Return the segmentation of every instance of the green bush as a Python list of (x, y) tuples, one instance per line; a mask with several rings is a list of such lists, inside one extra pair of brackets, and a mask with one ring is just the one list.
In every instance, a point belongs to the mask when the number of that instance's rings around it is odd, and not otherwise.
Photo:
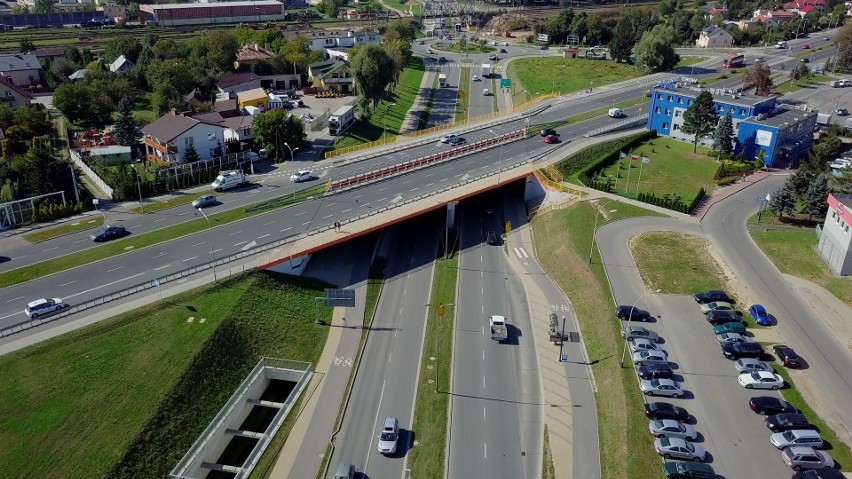
[(724, 186), (736, 183), (740, 178), (738, 177), (727, 177), (715, 180), (716, 185), (720, 186)]
[(82, 203), (60, 203), (46, 202), (40, 204), (33, 209), (32, 216), (32, 222), (37, 223), (46, 222), (71, 216), (84, 212), (84, 207)]
[(719, 180), (731, 176), (736, 176), (741, 177), (745, 174), (750, 174), (754, 169), (756, 165), (752, 162), (744, 162), (732, 160), (723, 160), (719, 166), (714, 176), (714, 179)]
[(561, 161), (556, 165), (560, 172), (566, 177), (576, 174), (582, 183), (586, 184), (590, 182), (591, 173), (606, 167), (610, 163), (618, 159), (620, 152), (627, 150), (638, 144), (652, 139), (657, 136), (656, 131), (645, 131), (633, 135), (593, 145), (578, 152)]

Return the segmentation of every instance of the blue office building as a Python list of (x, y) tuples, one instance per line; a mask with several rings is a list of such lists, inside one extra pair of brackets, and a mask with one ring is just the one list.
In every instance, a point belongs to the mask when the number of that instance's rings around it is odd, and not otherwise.
[[(762, 97), (725, 89), (708, 89), (713, 96), (715, 109), (720, 118), (730, 113), (736, 134), (735, 154), (745, 151), (746, 159), (751, 160), (760, 156), (763, 149), (763, 161), (768, 166), (795, 166), (811, 147), (817, 112), (777, 106), (776, 97)], [(662, 135), (692, 143), (694, 136), (682, 133), (683, 114), (703, 89), (682, 86), (676, 82), (658, 86), (652, 91), (647, 127)], [(701, 145), (711, 146), (714, 139), (710, 137), (702, 140)]]

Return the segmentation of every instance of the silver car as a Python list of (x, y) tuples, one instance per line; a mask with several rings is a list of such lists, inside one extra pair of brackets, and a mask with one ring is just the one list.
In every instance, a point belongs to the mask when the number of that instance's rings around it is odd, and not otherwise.
[(767, 371), (772, 371), (768, 364), (757, 359), (751, 358), (742, 358), (737, 360), (734, 364), (736, 369), (738, 373), (752, 372)]
[(729, 332), (729, 333), (716, 334), (716, 341), (720, 344), (728, 343), (732, 343), (755, 342), (753, 338), (746, 336), (744, 336), (738, 333)]
[(697, 437), (697, 433), (694, 427), (675, 420), (667, 419), (663, 419), (661, 420), (653, 420), (649, 422), (649, 430), (651, 434), (657, 437), (664, 437), (685, 439), (693, 442)]
[(654, 343), (647, 339), (635, 338), (632, 340), (628, 341), (629, 347), (631, 352), (634, 353), (638, 351), (659, 351), (659, 347)]
[(632, 359), (635, 364), (641, 366), (649, 363), (658, 362), (667, 362), (667, 352), (660, 350), (658, 351), (639, 351), (632, 354)]
[(657, 453), (666, 459), (676, 458), (697, 461), (703, 461), (706, 456), (706, 451), (700, 445), (678, 438), (657, 438), (654, 443), (655, 449)]
[(660, 337), (656, 332), (640, 326), (634, 326), (626, 326), (621, 330), (621, 335), (628, 340), (637, 339), (646, 339), (655, 343), (660, 342)]
[(378, 437), (378, 452), (387, 455), (396, 453), (399, 433), (398, 422), (398, 418), (388, 417), (384, 421)]
[(652, 396), (665, 396), (677, 398), (683, 395), (683, 391), (677, 383), (670, 379), (654, 379), (650, 380), (644, 380), (640, 381), (640, 388), (645, 395)]
[(787, 447), (782, 450), (782, 458), (786, 464), (796, 471), (804, 469), (811, 469), (834, 468), (836, 463), (828, 454), (822, 451), (818, 451), (810, 447), (800, 447)]

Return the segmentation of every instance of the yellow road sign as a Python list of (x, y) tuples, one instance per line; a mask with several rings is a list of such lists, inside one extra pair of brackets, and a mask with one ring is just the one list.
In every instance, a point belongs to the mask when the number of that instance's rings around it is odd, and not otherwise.
[(511, 232), (512, 228), (512, 224), (510, 220), (506, 222), (505, 230), (507, 234), (508, 233)]

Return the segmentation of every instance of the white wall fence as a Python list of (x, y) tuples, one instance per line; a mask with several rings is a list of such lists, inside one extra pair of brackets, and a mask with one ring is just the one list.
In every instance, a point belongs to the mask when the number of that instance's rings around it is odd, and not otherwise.
[(84, 162), (77, 151), (70, 149), (70, 156), (71, 160), (100, 190), (109, 196), (111, 200), (113, 197), (113, 189)]

